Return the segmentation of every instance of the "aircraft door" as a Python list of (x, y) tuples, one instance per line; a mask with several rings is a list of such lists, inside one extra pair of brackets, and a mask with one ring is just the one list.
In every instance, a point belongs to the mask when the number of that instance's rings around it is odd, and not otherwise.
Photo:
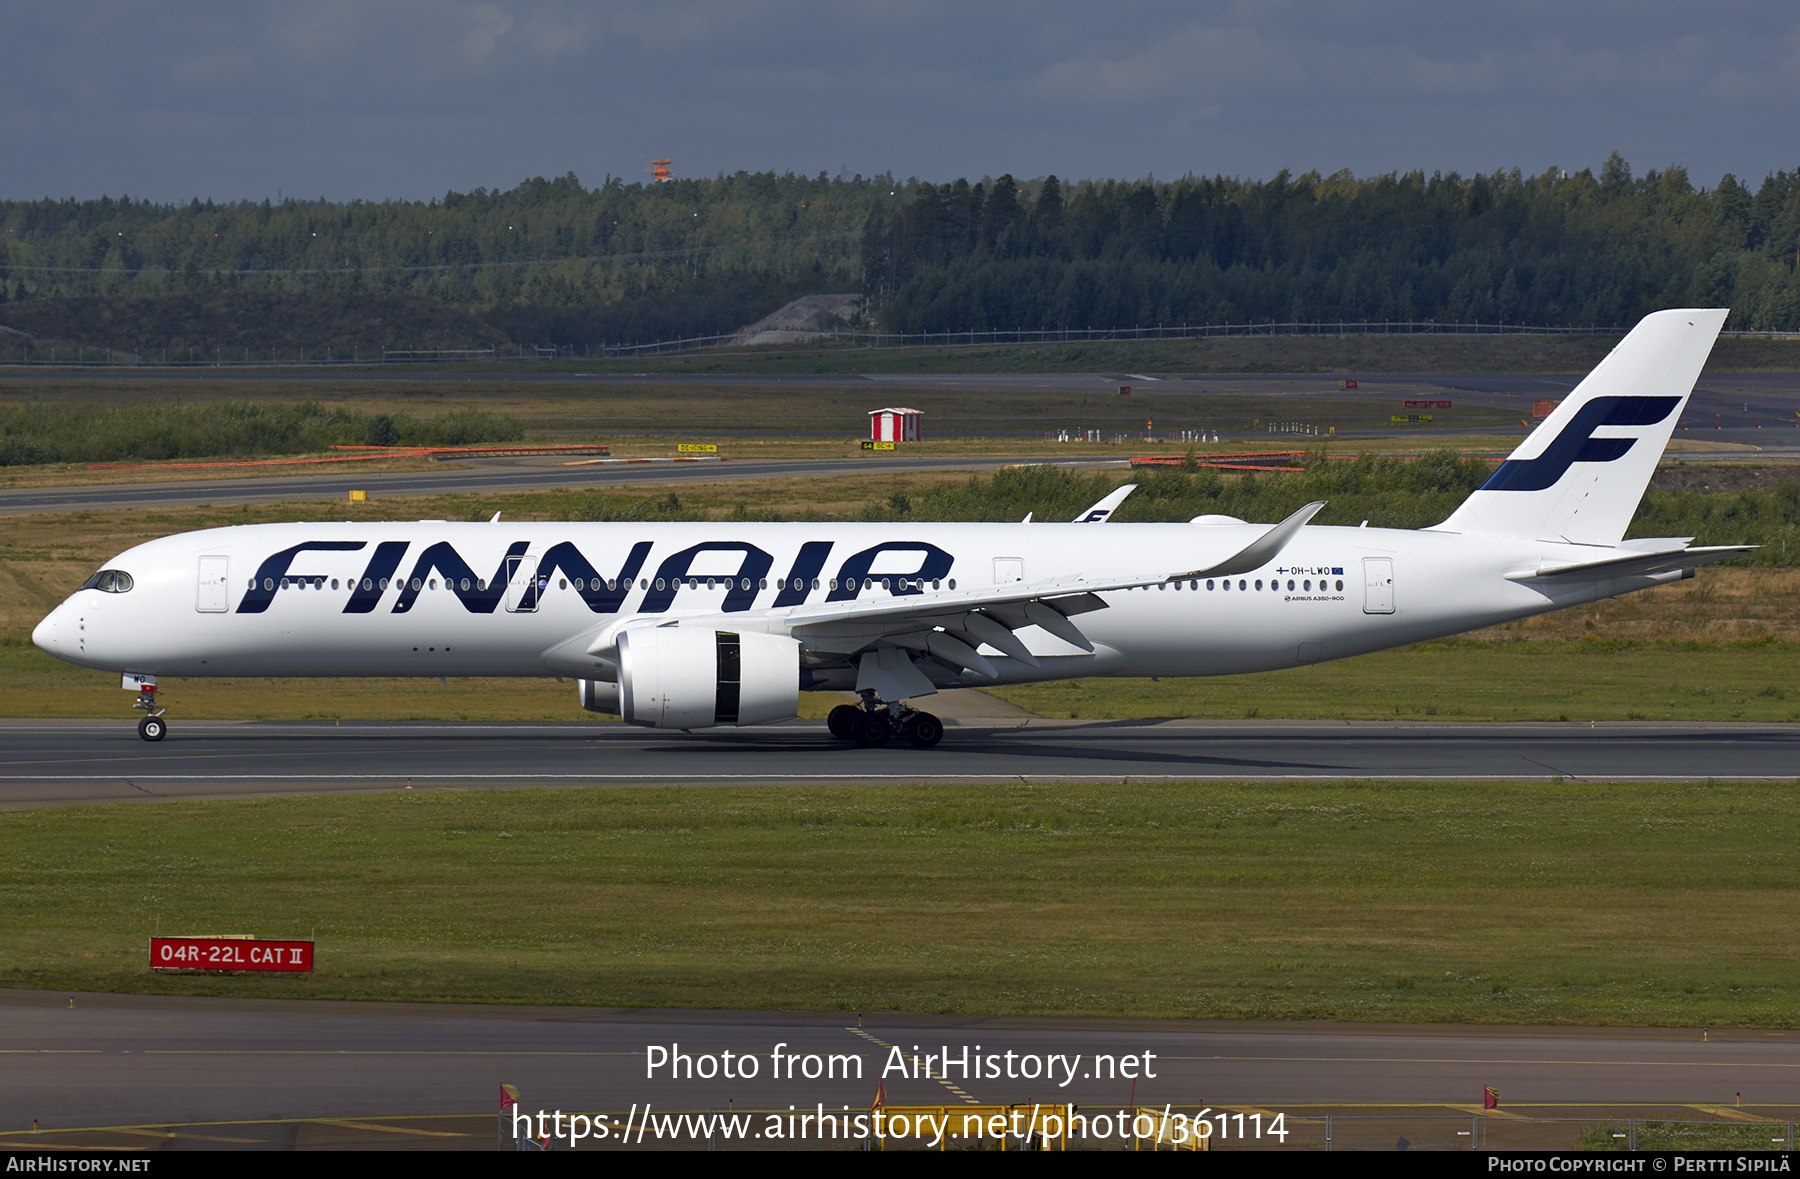
[(1365, 592), (1364, 612), (1370, 614), (1391, 614), (1395, 612), (1393, 558), (1363, 558)]
[(505, 608), (507, 612), (536, 612), (548, 577), (539, 573), (541, 553), (534, 549), (522, 555), (507, 557), (505, 561), (507, 582), (505, 596)]
[(1024, 580), (1023, 559), (1012, 557), (998, 557), (993, 559), (994, 582), (998, 585)]
[(228, 611), (229, 573), (229, 557), (221, 555), (199, 557), (198, 569), (196, 608), (198, 612), (209, 612), (222, 613)]

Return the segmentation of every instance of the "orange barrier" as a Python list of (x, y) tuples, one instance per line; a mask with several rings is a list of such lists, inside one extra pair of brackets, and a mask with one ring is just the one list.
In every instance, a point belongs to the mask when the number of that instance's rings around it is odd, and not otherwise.
[[(1288, 472), (1302, 470), (1304, 465), (1297, 463), (1282, 465), (1258, 465), (1240, 461), (1251, 459), (1303, 459), (1311, 457), (1307, 452), (1262, 452), (1255, 453), (1191, 456), (1194, 467), (1205, 467), (1228, 471), (1255, 471)], [(1189, 455), (1175, 456), (1143, 456), (1131, 458), (1129, 462), (1132, 469), (1162, 467), (1180, 467), (1189, 462)], [(1374, 456), (1404, 461), (1417, 461), (1427, 456), (1420, 454), (1387, 453)], [(1321, 456), (1329, 461), (1354, 461), (1362, 456), (1354, 454), (1330, 454)], [(1492, 462), (1500, 461), (1506, 456), (1486, 454), (1474, 455), (1464, 454), (1459, 457)]]
[(609, 447), (598, 444), (567, 444), (545, 445), (509, 444), (451, 447), (390, 447), (344, 444), (335, 444), (330, 449), (367, 452), (351, 455), (255, 460), (224, 460), (205, 462), (119, 464), (88, 464), (88, 469), (177, 469), (341, 463), (382, 459), (424, 457), (442, 461), (447, 459), (500, 456), (579, 454), (609, 454)]

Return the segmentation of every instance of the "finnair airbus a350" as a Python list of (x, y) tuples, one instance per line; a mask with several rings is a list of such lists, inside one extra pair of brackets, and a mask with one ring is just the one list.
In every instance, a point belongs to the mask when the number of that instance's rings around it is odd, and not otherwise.
[(115, 558), (35, 628), (37, 646), (77, 665), (120, 672), (137, 695), (142, 737), (158, 741), (167, 730), (154, 696), (157, 676), (565, 676), (577, 679), (580, 706), (658, 729), (757, 724), (796, 716), (800, 690), (854, 690), (862, 701), (831, 713), (832, 733), (873, 747), (897, 739), (928, 747), (942, 738), (941, 721), (905, 703), (944, 689), (1095, 676), (1202, 676), (1264, 671), (1357, 655), (1560, 609), (1692, 576), (1695, 567), (1745, 550), (1740, 547), (1688, 548), (1688, 538), (1621, 539), (1728, 312), (1672, 309), (1648, 316), (1445, 522), (1420, 531), (1309, 526), (1319, 502), (1272, 526), (1212, 515), (1187, 523), (1098, 526), (1130, 489), (1123, 488), (1068, 524), (816, 524), (414, 522), (251, 525), (180, 534), (135, 547)]

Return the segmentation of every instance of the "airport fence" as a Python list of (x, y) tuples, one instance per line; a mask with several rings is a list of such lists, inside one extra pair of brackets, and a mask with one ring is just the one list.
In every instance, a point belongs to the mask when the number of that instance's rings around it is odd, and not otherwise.
[[(792, 342), (870, 349), (990, 346), (1004, 344), (1041, 344), (1095, 342), (1127, 342), (1282, 335), (1412, 334), (1487, 335), (1578, 335), (1619, 333), (1622, 329), (1603, 326), (1560, 326), (1493, 323), (1447, 323), (1431, 321), (1317, 321), (1273, 323), (1234, 323), (1137, 326), (1126, 328), (990, 329), (911, 333), (887, 333), (858, 329), (792, 329)], [(780, 348), (783, 341), (746, 345), (741, 332), (645, 343), (604, 346), (607, 356), (655, 354), (722, 347)]]
[[(245, 348), (186, 349), (156, 352), (90, 347), (38, 349), (0, 348), (0, 366), (61, 368), (152, 367), (184, 368), (406, 365), (477, 362), (507, 363), (616, 358), (727, 350), (738, 356), (801, 344), (849, 350), (883, 350), (924, 347), (964, 348), (1005, 345), (1156, 341), (1267, 336), (1425, 335), (1489, 336), (1502, 335), (1570, 336), (1623, 334), (1625, 328), (1602, 325), (1569, 326), (1479, 322), (1314, 320), (1276, 323), (1237, 323), (1162, 325), (1099, 329), (992, 329), (912, 333), (886, 333), (854, 328), (790, 330), (787, 340), (750, 344), (741, 332), (636, 343), (604, 343), (584, 345), (538, 345), (453, 349), (385, 349), (362, 356), (362, 350), (325, 347), (283, 353)], [(1724, 331), (1721, 337), (1800, 339), (1794, 331)]]

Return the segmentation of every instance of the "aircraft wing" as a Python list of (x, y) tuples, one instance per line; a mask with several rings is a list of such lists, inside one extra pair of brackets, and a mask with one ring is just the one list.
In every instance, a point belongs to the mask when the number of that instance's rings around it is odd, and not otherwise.
[(985, 679), (998, 678), (997, 669), (978, 649), (985, 644), (1035, 669), (1040, 662), (1016, 632), (1035, 627), (1082, 651), (1092, 653), (1096, 647), (1073, 620), (1076, 616), (1108, 607), (1102, 593), (1162, 584), (1173, 578), (1168, 571), (1110, 579), (1058, 578), (957, 591), (932, 591), (798, 607), (788, 612), (781, 625), (815, 660), (847, 661), (858, 655), (858, 687), (866, 682), (888, 697), (928, 694), (936, 689), (905, 652), (916, 652), (959, 674), (963, 669)]
[(814, 665), (843, 664), (868, 651), (878, 657), (859, 661), (859, 678), (876, 675), (889, 699), (937, 690), (902, 651), (921, 653), (955, 672), (966, 670), (984, 678), (997, 678), (995, 666), (977, 650), (985, 644), (1036, 669), (1041, 664), (1015, 632), (1036, 627), (1089, 654), (1096, 648), (1072, 618), (1109, 606), (1102, 594), (1213, 576), (1226, 576), (1261, 567), (1274, 559), (1324, 503), (1311, 503), (1239, 549), (1201, 569), (1160, 569), (1108, 577), (1059, 577), (957, 590), (932, 590), (902, 584), (898, 593), (802, 605), (782, 610), (749, 611), (656, 621), (641, 617), (612, 623), (571, 638), (552, 650), (581, 645), (589, 657), (613, 659), (621, 628), (649, 625), (716, 626), (784, 634), (798, 640)]
[(1107, 607), (1101, 593), (1134, 589), (1209, 576), (1233, 575), (1271, 562), (1324, 503), (1307, 505), (1236, 552), (1201, 569), (1148, 571), (1120, 577), (1067, 577), (1001, 584), (979, 589), (913, 592), (895, 596), (804, 605), (790, 610), (785, 617), (786, 631), (812, 649), (844, 649), (846, 656), (882, 641), (924, 652), (949, 665), (992, 677), (994, 667), (976, 650), (983, 642), (1035, 668), (1039, 663), (1013, 632), (1035, 626), (1090, 654), (1095, 648), (1070, 617)]
[[(1174, 579), (1168, 572), (1109, 579), (1058, 578), (965, 590), (918, 591), (775, 610), (762, 610), (661, 619), (640, 617), (623, 619), (583, 632), (544, 652), (547, 658), (565, 659), (583, 648), (587, 659), (599, 659), (609, 668), (616, 663), (619, 635), (624, 629), (651, 626), (715, 627), (784, 634), (799, 641), (814, 665), (840, 664), (865, 651), (882, 648), (911, 650), (930, 656), (955, 671), (965, 668), (977, 675), (992, 678), (996, 669), (977, 650), (984, 642), (1036, 668), (1039, 662), (1013, 632), (1035, 626), (1088, 653), (1096, 649), (1070, 617), (1108, 607), (1100, 593), (1160, 584)], [(907, 663), (917, 695), (936, 690)]]

